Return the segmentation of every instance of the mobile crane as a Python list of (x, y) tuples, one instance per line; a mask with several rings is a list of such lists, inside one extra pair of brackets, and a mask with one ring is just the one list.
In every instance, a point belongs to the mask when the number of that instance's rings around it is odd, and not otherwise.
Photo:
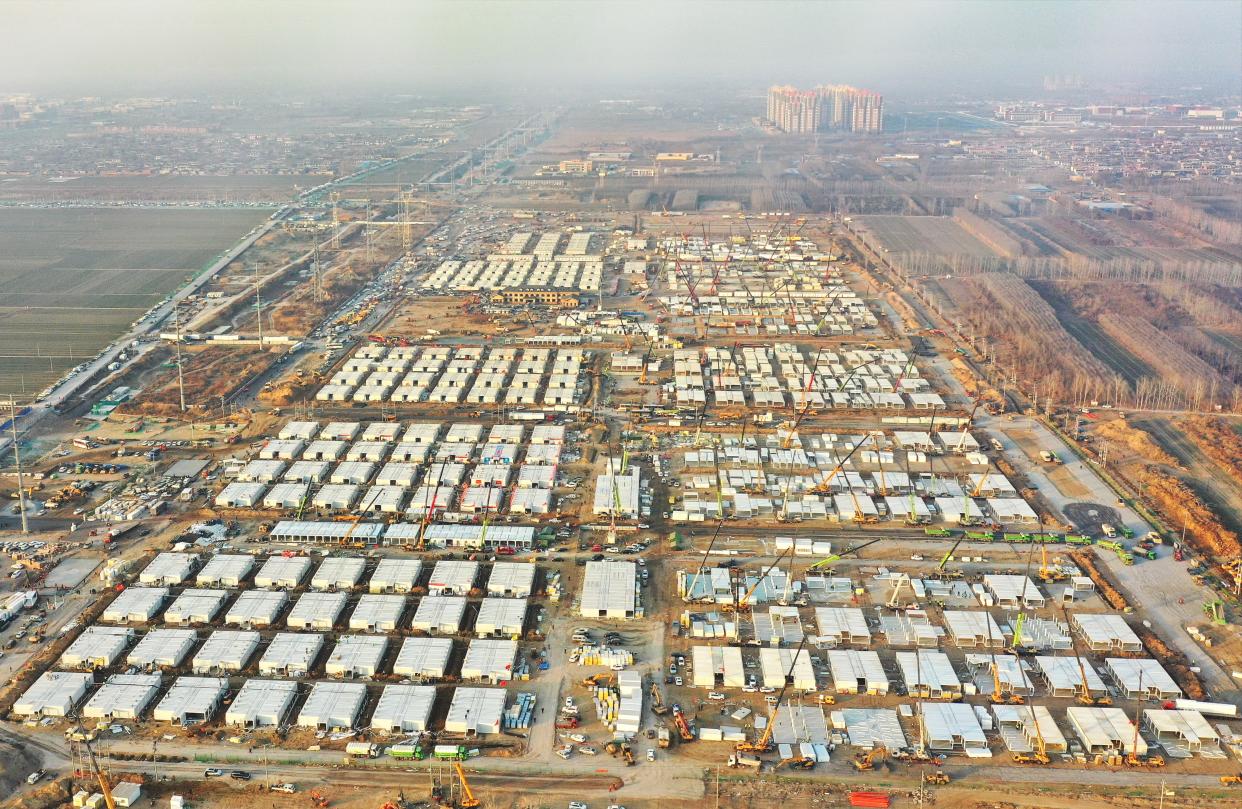
[(811, 565), (808, 570), (816, 570), (834, 564), (842, 559), (846, 556), (853, 554), (867, 547), (883, 540), (884, 536), (851, 547), (838, 554), (831, 555)]
[(472, 809), (481, 805), (481, 803), (474, 795), (466, 777), (465, 773), (460, 761), (454, 760), (452, 763), (455, 772), (460, 782), (462, 791), (462, 796), (459, 806), (463, 809)]
[(767, 724), (761, 737), (754, 743), (744, 741), (736, 744), (735, 749), (735, 754), (761, 754), (769, 751), (772, 747), (772, 735), (777, 715), (787, 693), (792, 677), (794, 668), (805, 647), (806, 639), (804, 635), (792, 656), (790, 666), (785, 678), (785, 683), (780, 690), (769, 714)]
[(722, 605), (725, 610), (734, 610), (739, 611), (749, 608), (749, 601), (770, 572), (779, 565), (781, 561), (792, 552), (792, 546), (780, 553), (775, 560), (760, 575), (755, 582), (742, 596), (735, 605)]
[(107, 809), (117, 809), (117, 804), (113, 796), (112, 790), (107, 778), (100, 768), (93, 749), (89, 741), (84, 739), (82, 743), (86, 752), (90, 770), (95, 775), (100, 787), (100, 791), (103, 796)]

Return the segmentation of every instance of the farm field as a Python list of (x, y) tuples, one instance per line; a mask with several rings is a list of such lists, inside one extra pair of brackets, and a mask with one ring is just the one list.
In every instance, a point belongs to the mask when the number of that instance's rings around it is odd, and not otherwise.
[(72, 209), (0, 209), (0, 393), (33, 394), (123, 333), (132, 321), (210, 262), (219, 253), (266, 217), (268, 209)]
[(1187, 485), (1197, 493), (1227, 527), (1235, 531), (1242, 531), (1242, 488), (1219, 466), (1201, 452), (1185, 434), (1180, 423), (1165, 417), (1145, 416), (1134, 420), (1135, 425), (1151, 433), (1157, 442), (1183, 464), (1187, 471), (1179, 475)]
[(973, 236), (954, 220), (946, 217), (916, 216), (881, 216), (856, 217), (870, 232), (876, 241), (890, 252), (897, 253), (923, 252), (935, 255), (966, 255), (978, 257), (994, 257), (996, 253)]
[(1152, 368), (1107, 336), (1097, 324), (1077, 313), (1053, 283), (1035, 282), (1030, 284), (1053, 308), (1062, 326), (1080, 343), (1107, 366), (1119, 374), (1132, 386), (1142, 377), (1156, 375)]

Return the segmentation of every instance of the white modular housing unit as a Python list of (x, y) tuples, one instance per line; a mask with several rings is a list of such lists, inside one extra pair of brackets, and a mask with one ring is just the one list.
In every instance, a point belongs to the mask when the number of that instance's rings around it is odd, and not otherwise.
[(369, 581), (368, 588), (370, 593), (408, 593), (417, 585), (423, 565), (422, 559), (405, 559), (385, 558), (380, 561)]
[(345, 635), (340, 637), (324, 666), (328, 676), (344, 678), (370, 678), (376, 676), (388, 644), (388, 638), (384, 636), (358, 635)]
[(366, 694), (366, 686), (361, 683), (345, 683), (321, 681), (315, 683), (305, 703), (298, 714), (297, 726), (325, 731), (346, 730), (353, 728), (359, 716)]
[(438, 637), (408, 637), (404, 639), (393, 668), (393, 674), (397, 676), (429, 680), (439, 679), (445, 676), (453, 643), (450, 638)]
[(46, 671), (14, 703), (12, 713), (17, 716), (30, 717), (63, 717), (69, 715), (84, 699), (88, 689), (93, 683), (93, 675), (85, 672), (70, 672)]
[(371, 726), (373, 730), (394, 734), (404, 734), (421, 733), (427, 730), (427, 725), (436, 697), (436, 688), (432, 686), (397, 684), (389, 684), (385, 686), (371, 718)]
[(580, 604), (580, 616), (590, 618), (632, 618), (638, 616), (637, 593), (637, 567), (634, 562), (608, 561), (589, 561), (586, 565)]
[(109, 677), (101, 687), (88, 701), (82, 710), (82, 717), (89, 719), (118, 720), (137, 720), (157, 694), (161, 684), (161, 676), (157, 674), (117, 674)]
[(142, 584), (152, 586), (170, 586), (180, 584), (188, 578), (198, 560), (196, 555), (185, 553), (164, 552), (157, 555), (147, 567), (141, 572), (139, 579)]
[(396, 631), (405, 608), (406, 600), (402, 595), (388, 595), (366, 594), (361, 596), (349, 619), (348, 628), (353, 631), (392, 633)]
[(324, 644), (324, 636), (318, 633), (304, 633), (282, 632), (276, 634), (261, 658), (258, 666), (260, 675), (272, 677), (288, 677), (299, 679), (306, 677)]
[(511, 598), (528, 598), (532, 592), (536, 570), (536, 566), (528, 563), (510, 562), (498, 562), (494, 563), (488, 579), (487, 588), (487, 595)]
[(229, 593), (224, 590), (202, 589), (185, 589), (165, 612), (164, 619), (167, 624), (207, 624), (213, 621), (223, 608)]
[(439, 560), (434, 566), (428, 588), (429, 595), (442, 596), (464, 595), (473, 589), (478, 576), (479, 564), (473, 561)]
[(191, 725), (211, 720), (221, 709), (229, 681), (224, 678), (181, 676), (177, 678), (169, 690), (153, 711), (152, 718), (157, 721), (171, 722), (181, 725)]
[(506, 690), (502, 688), (487, 688), (459, 687), (455, 689), (444, 726), (447, 732), (468, 735), (487, 735), (499, 733), (506, 702)]
[(195, 579), (196, 584), (200, 587), (220, 587), (237, 588), (255, 566), (255, 560), (253, 556), (246, 554), (218, 554), (210, 558), (205, 566), (200, 570)]
[(181, 665), (193, 648), (197, 640), (197, 633), (191, 629), (179, 629), (157, 628), (149, 631), (129, 653), (126, 657), (127, 664), (142, 668), (163, 667), (176, 667)]
[(475, 640), (470, 642), (462, 665), (461, 674), (463, 680), (483, 681), (497, 683), (504, 683), (512, 679), (513, 667), (517, 659), (518, 647), (517, 640)]
[(134, 636), (133, 630), (122, 627), (109, 627), (96, 625), (87, 627), (62, 654), (59, 665), (68, 669), (91, 668), (109, 668), (118, 661)]
[(225, 718), (226, 724), (249, 728), (274, 727), (283, 724), (293, 704), (297, 691), (298, 683), (290, 680), (272, 680), (250, 679), (245, 682), (226, 712)]
[(192, 671), (197, 674), (231, 673), (241, 671), (249, 662), (259, 645), (260, 637), (258, 632), (250, 631), (219, 630), (212, 632), (192, 660)]
[(327, 557), (322, 561), (312, 577), (310, 586), (317, 590), (347, 590), (356, 585), (361, 578), (365, 565), (365, 559), (354, 557)]
[(348, 596), (342, 592), (306, 592), (300, 596), (287, 618), (286, 625), (293, 630), (314, 630), (329, 631), (335, 626), (346, 604)]
[(246, 627), (267, 627), (272, 625), (288, 603), (289, 597), (285, 591), (270, 591), (248, 590), (241, 593), (231, 606), (225, 616), (225, 624)]
[(142, 624), (150, 622), (161, 610), (169, 595), (169, 587), (130, 587), (121, 592), (104, 610), (101, 616), (102, 621), (113, 623)]
[(491, 637), (506, 637), (516, 639), (520, 637), (524, 626), (527, 609), (527, 598), (507, 598), (487, 597), (482, 600), (475, 624), (474, 633), (478, 638)]
[(461, 596), (427, 596), (420, 600), (411, 624), (412, 629), (429, 633), (454, 634), (460, 630), (466, 607), (466, 598)]
[(836, 693), (886, 695), (889, 690), (889, 679), (877, 652), (868, 650), (831, 650), (826, 653)]
[(255, 587), (268, 588), (296, 589), (305, 578), (311, 567), (311, 560), (304, 556), (274, 556), (268, 558), (255, 576)]

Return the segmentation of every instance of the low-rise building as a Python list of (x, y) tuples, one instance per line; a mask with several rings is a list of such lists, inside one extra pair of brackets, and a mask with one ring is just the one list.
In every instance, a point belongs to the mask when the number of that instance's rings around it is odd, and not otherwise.
[(78, 672), (46, 671), (15, 701), (12, 710), (13, 715), (24, 717), (64, 717), (70, 715), (85, 697), (88, 689), (93, 683), (93, 677), (90, 673)]
[(270, 680), (250, 679), (245, 682), (226, 712), (225, 720), (227, 724), (249, 729), (265, 727), (274, 727), (283, 724), (293, 704), (297, 691), (298, 682), (287, 680)]
[(192, 671), (196, 674), (224, 674), (238, 672), (245, 668), (258, 648), (260, 639), (259, 632), (249, 631), (217, 630), (212, 633), (195, 655), (192, 662)]
[(286, 623), (290, 630), (311, 630), (330, 631), (336, 624), (347, 602), (347, 595), (342, 592), (306, 592), (300, 596), (288, 616)]
[(82, 710), (82, 716), (87, 719), (116, 720), (138, 720), (157, 694), (161, 683), (161, 677), (157, 674), (117, 674), (109, 677), (101, 687), (88, 701)]
[(177, 678), (170, 689), (153, 711), (152, 718), (157, 721), (170, 722), (184, 726), (210, 721), (221, 709), (227, 689), (228, 682), (226, 678), (200, 677), (182, 676)]
[(259, 662), (258, 672), (263, 676), (301, 679), (307, 676), (324, 645), (323, 635), (318, 633), (281, 632), (275, 635)]
[(366, 685), (359, 683), (324, 682), (315, 683), (297, 718), (297, 724), (302, 727), (326, 731), (348, 730), (353, 728), (359, 716), (366, 694)]
[(325, 669), (328, 676), (344, 678), (369, 678), (376, 676), (381, 661), (387, 648), (388, 638), (384, 636), (360, 635), (345, 635), (340, 637), (326, 663)]

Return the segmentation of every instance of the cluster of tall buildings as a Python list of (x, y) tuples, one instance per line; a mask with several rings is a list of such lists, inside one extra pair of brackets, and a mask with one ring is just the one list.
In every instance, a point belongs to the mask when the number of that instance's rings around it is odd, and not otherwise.
[(785, 132), (801, 134), (833, 130), (861, 133), (880, 133), (883, 127), (883, 98), (880, 94), (844, 85), (822, 85), (810, 90), (802, 90), (789, 86), (773, 86), (768, 93), (767, 118), (775, 127)]

